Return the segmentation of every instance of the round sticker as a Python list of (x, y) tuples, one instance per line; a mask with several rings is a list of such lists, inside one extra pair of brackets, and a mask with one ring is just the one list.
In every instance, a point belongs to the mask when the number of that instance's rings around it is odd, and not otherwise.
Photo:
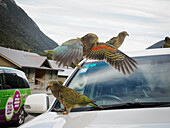
[(14, 99), (13, 104), (14, 110), (16, 113), (19, 109), (21, 102), (21, 96), (19, 91), (17, 91), (19, 90), (15, 91), (14, 97), (13, 101)]
[(9, 120), (12, 118), (14, 109), (13, 106), (13, 98), (11, 97), (10, 96), (6, 104), (5, 113), (6, 119)]

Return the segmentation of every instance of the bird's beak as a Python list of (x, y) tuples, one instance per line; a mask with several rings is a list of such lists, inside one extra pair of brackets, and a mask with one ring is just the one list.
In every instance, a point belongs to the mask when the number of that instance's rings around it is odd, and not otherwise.
[(97, 41), (94, 43), (98, 45), (100, 43)]
[(130, 36), (128, 35), (130, 34), (126, 33), (127, 36)]
[(95, 44), (99, 45), (97, 44), (99, 44), (98, 39), (95, 41)]
[(48, 88), (52, 87), (50, 86), (52, 85), (48, 83), (48, 86), (46, 87), (46, 91), (48, 91)]

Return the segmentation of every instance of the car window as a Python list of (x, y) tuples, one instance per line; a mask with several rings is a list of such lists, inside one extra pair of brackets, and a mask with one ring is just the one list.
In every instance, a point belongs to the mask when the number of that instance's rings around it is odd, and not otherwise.
[(28, 88), (29, 86), (26, 80), (14, 73), (6, 73), (4, 74), (5, 78), (5, 82), (4, 89), (9, 89), (24, 88)]
[(158, 56), (152, 56), (138, 57), (134, 58), (139, 64), (138, 63), (138, 68), (135, 72), (130, 75), (128, 75), (124, 76), (123, 74), (119, 72), (103, 61), (98, 61), (94, 62), (86, 63), (83, 65), (85, 68), (80, 69), (69, 84), (67, 85), (70, 87), (96, 101), (97, 104), (104, 105), (115, 104), (125, 102), (123, 103), (132, 102), (157, 102), (155, 101), (162, 102), (166, 102), (170, 101), (170, 78), (169, 80), (170, 73), (168, 69), (170, 69), (170, 56), (168, 55), (162, 55)]
[(16, 74), (10, 73), (6, 73), (8, 74), (4, 74), (5, 78), (5, 82), (4, 89), (11, 89), (19, 87), (18, 86), (17, 79), (16, 78)]
[(0, 73), (0, 91), (2, 89), (3, 85), (2, 73), (1, 75)]

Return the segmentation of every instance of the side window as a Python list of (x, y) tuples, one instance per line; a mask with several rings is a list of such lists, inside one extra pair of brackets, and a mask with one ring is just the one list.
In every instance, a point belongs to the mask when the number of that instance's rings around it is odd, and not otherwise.
[(57, 79), (58, 73), (58, 71), (55, 71), (54, 78), (55, 79)]
[(21, 88), (28, 88), (29, 86), (27, 81), (21, 77), (17, 76), (16, 77), (18, 81), (18, 87)]
[(4, 89), (9, 89), (18, 88), (18, 82), (17, 84), (16, 74), (8, 73), (6, 73), (5, 76), (5, 82)]
[(24, 80), (24, 88), (29, 88), (29, 85), (27, 80), (26, 79), (22, 79)]
[(18, 87), (20, 88), (24, 88), (25, 86), (25, 84), (23, 78), (16, 76), (16, 77), (18, 81)]
[(1, 73), (0, 75), (0, 91), (2, 89), (3, 85), (3, 78)]
[(10, 89), (25, 88), (29, 88), (29, 86), (26, 80), (21, 77), (20, 77), (13, 73), (6, 73), (5, 76), (5, 84), (4, 89)]
[(25, 74), (28, 79), (30, 78), (30, 69), (25, 69)]
[(49, 79), (52, 79), (53, 71), (51, 69), (49, 72)]

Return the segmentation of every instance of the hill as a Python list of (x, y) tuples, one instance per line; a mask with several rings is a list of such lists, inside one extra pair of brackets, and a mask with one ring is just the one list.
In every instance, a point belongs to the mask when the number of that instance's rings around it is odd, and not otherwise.
[(14, 0), (0, 0), (0, 46), (14, 48), (12, 49), (16, 49), (34, 52), (41, 54), (45, 51), (43, 50), (52, 49), (59, 45), (58, 44), (52, 40), (43, 33), (32, 19), (25, 13), (23, 9), (22, 9), (16, 4)]

